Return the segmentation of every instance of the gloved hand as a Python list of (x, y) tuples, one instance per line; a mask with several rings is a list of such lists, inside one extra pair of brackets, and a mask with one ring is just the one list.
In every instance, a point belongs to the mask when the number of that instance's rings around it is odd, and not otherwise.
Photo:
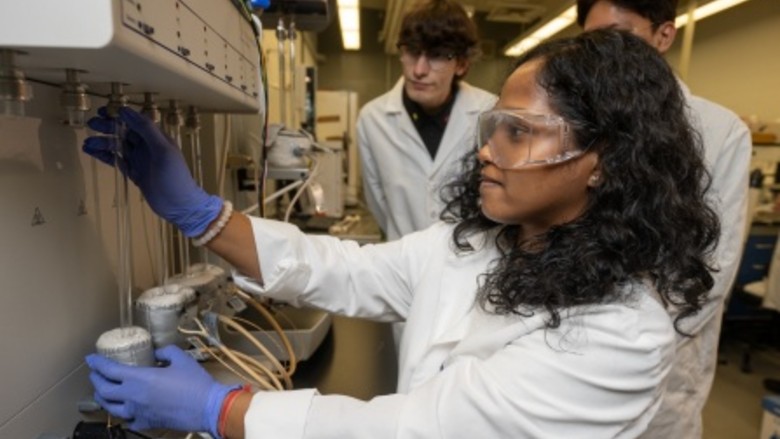
[(95, 400), (112, 415), (130, 421), (129, 427), (134, 430), (145, 430), (155, 428), (162, 428), (180, 431), (197, 432), (206, 431), (217, 438), (218, 419), (223, 402), (228, 393), (240, 386), (229, 386), (218, 383), (191, 357), (173, 344), (156, 351), (157, 360), (169, 362), (168, 367), (141, 367), (124, 365), (98, 354), (92, 354), (86, 357), (86, 361), (91, 370), (90, 379), (95, 389)]
[[(196, 184), (180, 150), (151, 120), (129, 108), (124, 107), (119, 110), (119, 120), (108, 117), (104, 107), (100, 109), (97, 116), (88, 121), (89, 127), (101, 133), (112, 135), (117, 132), (118, 120), (126, 126), (125, 143), (122, 147), (123, 159), (116, 164), (139, 188), (154, 212), (176, 226), (188, 237), (196, 237), (202, 235), (207, 229), (210, 223), (218, 217), (222, 209), (223, 201), (218, 197), (208, 194)], [(119, 146), (116, 137), (108, 136), (91, 136), (84, 141), (83, 150), (94, 157), (110, 165), (115, 165), (115, 153)]]

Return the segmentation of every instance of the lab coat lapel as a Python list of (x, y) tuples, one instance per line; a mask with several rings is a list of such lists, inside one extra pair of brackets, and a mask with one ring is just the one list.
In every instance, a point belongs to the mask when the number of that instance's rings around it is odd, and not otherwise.
[[(452, 276), (441, 278), (440, 282), (439, 295), (432, 318), (430, 344), (426, 346), (421, 346), (414, 367), (408, 377), (408, 384), (400, 386), (404, 388), (415, 388), (435, 374), (449, 357), (453, 348), (467, 336), (469, 329), (469, 314), (475, 305), (477, 273), (470, 273), (465, 276)], [(485, 265), (475, 261), (485, 254), (456, 255), (451, 253), (447, 258), (446, 265), (451, 266), (461, 274)], [(474, 294), (466, 295), (462, 284), (466, 278), (474, 280)]]
[(480, 307), (475, 307), (468, 316), (469, 335), (456, 345), (445, 364), (447, 364), (457, 357), (465, 355), (481, 358), (486, 358), (513, 341), (543, 327), (549, 315), (543, 311), (539, 311), (528, 317), (513, 314), (507, 315), (498, 315), (485, 310)]
[[(490, 311), (490, 305), (485, 309), (476, 301), (476, 294), (468, 298), (460, 298), (463, 302), (452, 306), (449, 317), (440, 320), (453, 322), (446, 327), (440, 327), (434, 337), (433, 347), (448, 350), (448, 355), (441, 365), (446, 366), (460, 356), (488, 357), (516, 339), (544, 327), (549, 315), (545, 310), (537, 310), (531, 317), (514, 314), (502, 315)], [(468, 242), (476, 251), (467, 256), (458, 256), (456, 252), (448, 257), (455, 258), (450, 265), (463, 267), (464, 271), (471, 267), (487, 267), (496, 259), (495, 240), (502, 227), (497, 227), (488, 232), (476, 234), (467, 237)], [(458, 301), (457, 297), (443, 296), (441, 300)], [(482, 273), (472, 273), (475, 278)], [(474, 259), (484, 259), (479, 261)]]
[(388, 120), (392, 120), (396, 131), (402, 133), (401, 138), (413, 140), (410, 142), (402, 142), (401, 144), (409, 155), (416, 160), (431, 160), (428, 152), (424, 145), (420, 136), (413, 124), (404, 106), (402, 97), (404, 81), (402, 77), (396, 84), (389, 95), (385, 107), (385, 111), (388, 116)]
[[(466, 276), (474, 280), (474, 294), (467, 297), (443, 293), (439, 299), (439, 311), (436, 316), (438, 323), (434, 331), (432, 345), (453, 347), (462, 341), (467, 335), (471, 329), (471, 315), (479, 305), (476, 300), (478, 287), (477, 279), (481, 272), (475, 272)], [(449, 254), (447, 264), (465, 272), (476, 267), (485, 267), (495, 256), (494, 252), (485, 248), (493, 246), (493, 241), (500, 228), (497, 228), (487, 233), (479, 233), (466, 237), (469, 243), (476, 251), (466, 255), (455, 252)], [(463, 291), (463, 277), (442, 279), (441, 291)]]
[(460, 157), (450, 157), (454, 155), (463, 155), (474, 142), (471, 133), (475, 133), (474, 126), (481, 109), (477, 100), (472, 98), (473, 88), (466, 83), (461, 81), (459, 91), (454, 104), (443, 136), (436, 155), (431, 173), (433, 175), (441, 171), (452, 172), (452, 169), (446, 169), (445, 164), (459, 161)]

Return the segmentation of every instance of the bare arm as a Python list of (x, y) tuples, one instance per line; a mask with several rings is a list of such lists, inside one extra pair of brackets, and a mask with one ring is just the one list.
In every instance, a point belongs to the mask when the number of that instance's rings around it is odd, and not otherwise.
[(208, 249), (212, 251), (224, 259), (234, 267), (241, 273), (254, 279), (261, 284), (263, 283), (260, 267), (260, 263), (250, 219), (245, 215), (236, 211), (231, 217), (221, 232), (207, 244)]

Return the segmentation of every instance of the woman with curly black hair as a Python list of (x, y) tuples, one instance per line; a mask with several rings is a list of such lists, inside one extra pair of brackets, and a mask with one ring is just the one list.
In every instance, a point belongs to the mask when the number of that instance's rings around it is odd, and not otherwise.
[[(167, 367), (148, 368), (124, 366), (97, 354), (87, 358), (97, 399), (112, 415), (131, 420), (134, 429), (159, 427), (210, 432), (216, 437), (281, 438), (633, 438), (642, 433), (658, 408), (674, 353), (675, 333), (672, 309), (682, 319), (695, 312), (712, 284), (707, 258), (718, 237), (718, 222), (706, 199), (707, 177), (697, 139), (685, 116), (683, 99), (673, 73), (654, 49), (629, 34), (606, 30), (541, 45), (520, 59), (503, 87), (498, 105), (478, 118), (478, 153), (469, 159), (464, 178), (450, 188), (450, 200), (443, 222), (390, 243), (363, 247), (331, 237), (304, 235), (292, 225), (232, 213), (229, 205), (194, 186), (178, 151), (149, 120), (128, 109), (120, 112), (129, 130), (125, 171), (137, 183), (156, 212), (235, 265), (238, 286), (261, 296), (347, 315), (407, 324), (400, 348), (398, 393), (362, 401), (339, 395), (321, 395), (314, 389), (251, 393), (217, 382), (175, 345), (156, 352)], [(95, 136), (85, 142), (85, 151), (110, 162), (110, 141)], [(94, 129), (111, 133), (111, 121), (102, 116), (89, 122)]]
[[(713, 283), (706, 257), (715, 246), (719, 232), (719, 220), (704, 198), (710, 178), (704, 167), (699, 137), (684, 116), (685, 101), (677, 85), (668, 79), (669, 66), (644, 50), (624, 51), (626, 59), (608, 59), (612, 44), (637, 45), (637, 41), (600, 33), (583, 37), (583, 41), (560, 40), (538, 47), (517, 61), (495, 110), (480, 117), (480, 154), (467, 156), (464, 177), (449, 188), (450, 200), (442, 219), (457, 224), (453, 238), (460, 251), (471, 250), (466, 237), (476, 232), (488, 232), (503, 223), (494, 241), (501, 254), (498, 264), (486, 274), (480, 297), (501, 312), (529, 315), (542, 306), (549, 314), (549, 327), (559, 326), (561, 309), (619, 299), (623, 284), (642, 278), (651, 282), (667, 304), (679, 308), (679, 320), (696, 312)], [(525, 153), (516, 143), (499, 136), (491, 139), (489, 134), (533, 128), (535, 113), (554, 114), (557, 121), (544, 120), (546, 130), (558, 123), (564, 131), (565, 141), (554, 140), (563, 148), (563, 156), (552, 156), (552, 162), (525, 160), (506, 165), (502, 160), (514, 148)], [(584, 172), (572, 185), (551, 187), (548, 180), (562, 174), (573, 179), (575, 170)], [(548, 147), (528, 139), (531, 155)], [(568, 198), (553, 206), (549, 206), (550, 197)], [(547, 104), (540, 107), (536, 95), (546, 95)], [(533, 209), (541, 201), (544, 211)]]

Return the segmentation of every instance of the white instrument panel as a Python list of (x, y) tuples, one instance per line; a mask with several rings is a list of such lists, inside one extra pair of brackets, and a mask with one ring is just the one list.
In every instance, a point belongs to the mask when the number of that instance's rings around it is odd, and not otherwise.
[(261, 107), (260, 57), (256, 38), (249, 21), (231, 0), (73, 0), (66, 2), (59, 0), (38, 0), (23, 2), (8, 1), (0, 3), (0, 48), (11, 48), (22, 52), (16, 56), (16, 63), (28, 78), (54, 83), (64, 83), (65, 69), (82, 70), (81, 79), (97, 94), (108, 94), (110, 82), (122, 82), (132, 101), (140, 101), (140, 95), (145, 92), (157, 93), (160, 101), (175, 99), (186, 105), (195, 105), (203, 111), (230, 112), (257, 112)]

